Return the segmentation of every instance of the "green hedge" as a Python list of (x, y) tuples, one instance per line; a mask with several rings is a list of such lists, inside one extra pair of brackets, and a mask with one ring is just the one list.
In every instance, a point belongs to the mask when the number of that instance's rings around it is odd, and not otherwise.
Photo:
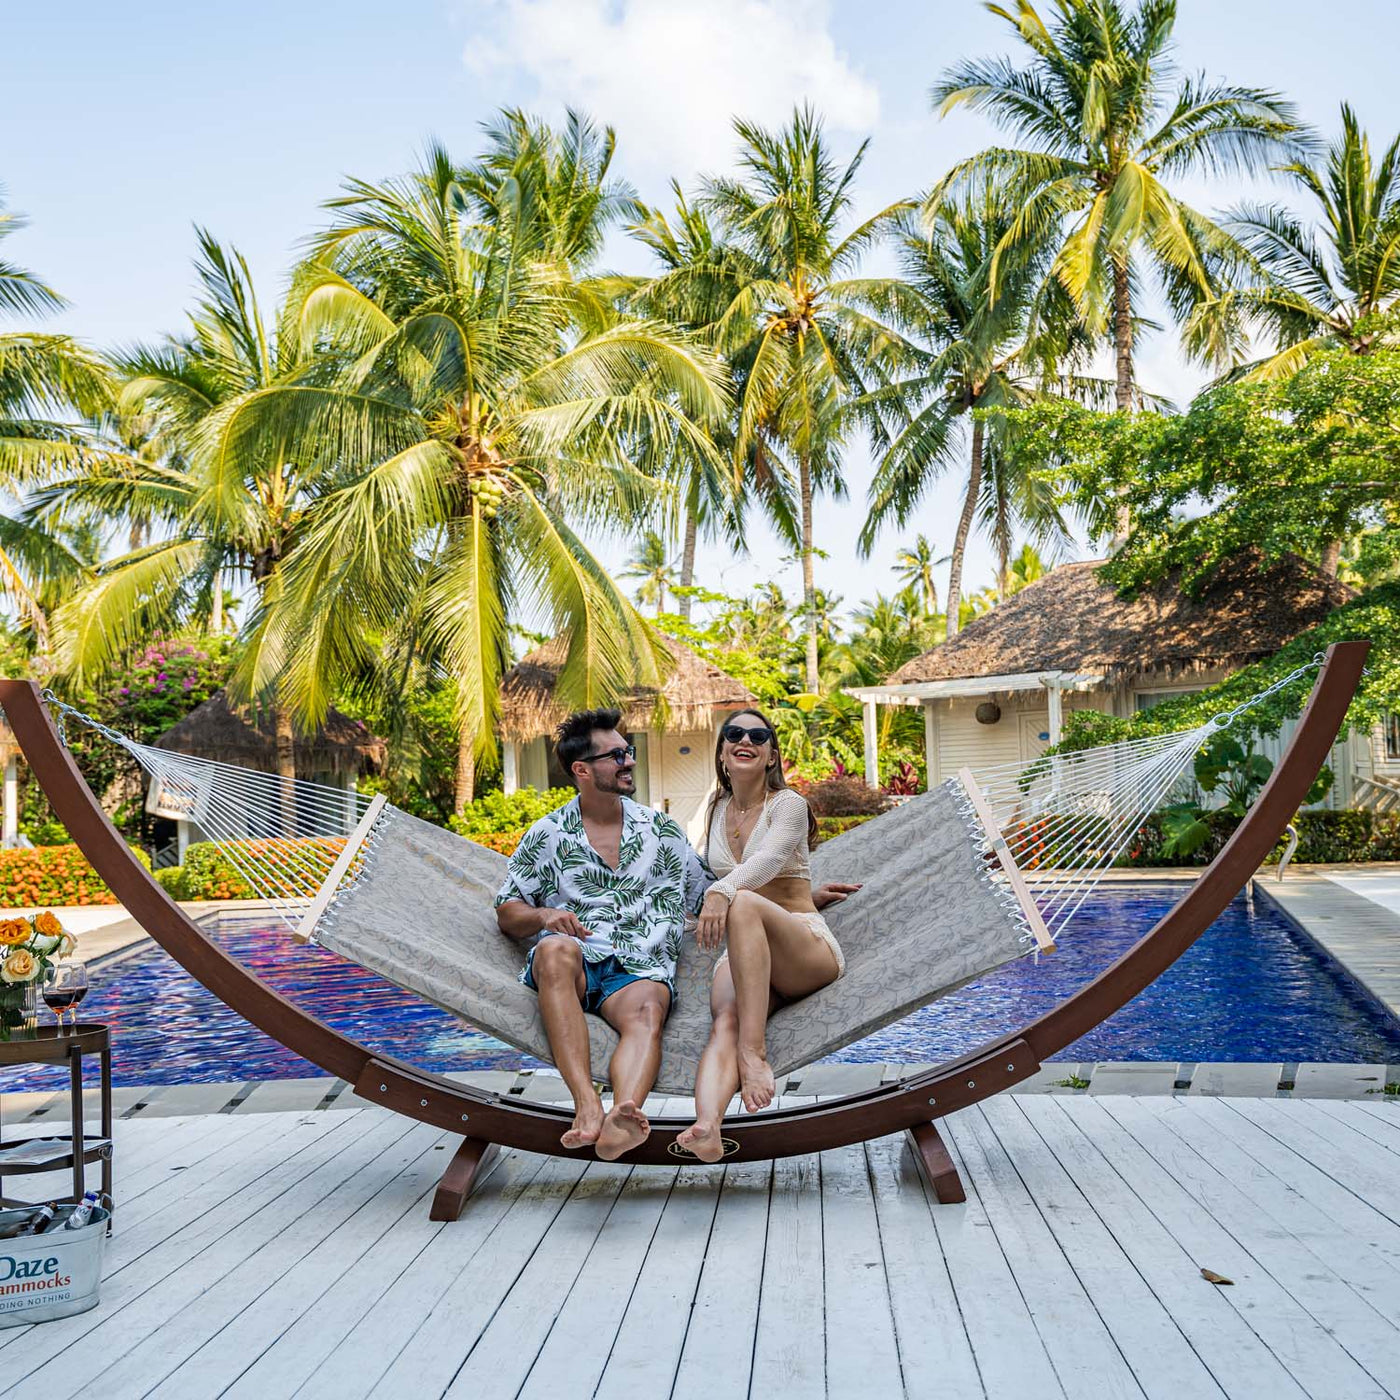
[[(1302, 812), (1295, 819), (1300, 841), (1293, 860), (1300, 863), (1334, 864), (1400, 860), (1400, 814), (1379, 814), (1364, 810)], [(1202, 866), (1214, 859), (1238, 825), (1238, 819), (1215, 813), (1206, 816), (1211, 835), (1191, 857), (1164, 854), (1160, 815), (1155, 815), (1145, 824), (1121, 864), (1138, 867)], [(1286, 842), (1280, 842), (1268, 859), (1276, 862), (1283, 854)]]
[[(0, 907), (113, 905), (119, 901), (92, 868), (75, 844), (0, 851)], [(133, 847), (136, 857), (149, 869), (149, 859), (144, 851)]]
[(524, 832), (538, 819), (557, 809), (577, 794), (571, 786), (541, 791), (525, 787), (508, 796), (499, 791), (488, 794), (467, 805), (461, 814), (452, 816), (448, 822), (449, 830), (475, 840), (484, 836)]

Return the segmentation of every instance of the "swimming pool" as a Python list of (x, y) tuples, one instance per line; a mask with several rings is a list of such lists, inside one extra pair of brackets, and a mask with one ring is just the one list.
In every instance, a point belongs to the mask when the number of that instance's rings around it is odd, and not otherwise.
[[(1400, 1022), (1396, 1022), (1266, 902), (1240, 897), (1181, 960), (1138, 998), (1065, 1051), (1061, 1060), (1104, 1060), (1400, 1062)], [(83, 1016), (114, 1027), (114, 1080), (118, 1085), (308, 1077), (323, 1073), (252, 1027), (201, 987), (159, 949), (152, 947), (94, 973)], [(1080, 911), (1073, 933), (1050, 958), (1015, 962), (831, 1057), (848, 1062), (922, 1062), (948, 1059), (1040, 1015), (1082, 985), (1127, 948), (1174, 902), (1178, 892), (1162, 885), (1099, 889)], [(283, 928), (225, 915), (214, 929), (219, 942), (283, 994), (368, 1045), (437, 1071), (527, 1067), (537, 1062), (323, 949), (297, 946)], [(0, 1090), (55, 1087), (67, 1073), (47, 1066), (0, 1071)]]

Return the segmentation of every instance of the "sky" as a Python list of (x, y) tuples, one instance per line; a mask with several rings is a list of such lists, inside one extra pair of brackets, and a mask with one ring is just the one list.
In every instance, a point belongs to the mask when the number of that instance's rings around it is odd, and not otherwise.
[[(953, 163), (998, 139), (985, 120), (961, 110), (940, 121), (929, 108), (928, 89), (951, 60), (1011, 52), (1006, 24), (971, 0), (400, 0), (392, 7), (360, 0), (247, 0), (221, 5), (156, 0), (9, 2), (0, 61), (0, 176), (9, 206), (30, 222), (5, 244), (5, 255), (38, 273), (71, 303), (51, 324), (106, 348), (178, 331), (193, 297), (194, 225), (206, 227), (247, 255), (265, 303), (275, 300), (306, 237), (327, 221), (322, 206), (347, 175), (376, 180), (408, 171), (431, 137), (465, 160), (478, 150), (480, 125), (502, 106), (521, 106), (555, 119), (571, 104), (617, 130), (616, 170), (650, 202), (669, 206), (669, 182), (727, 170), (734, 156), (733, 115), (776, 126), (802, 100), (821, 110), (838, 155), (871, 138), (856, 193), (858, 218), (930, 185)], [(1339, 103), (1349, 100), (1379, 146), (1400, 131), (1392, 0), (1179, 0), (1177, 61), (1182, 70), (1283, 92), (1325, 136), (1337, 129)], [(962, 482), (951, 472), (904, 528), (886, 531), (868, 560), (855, 547), (874, 462), (859, 444), (847, 456), (848, 502), (821, 501), (815, 515), (819, 585), (851, 605), (894, 587), (893, 553), (923, 531), (944, 554), (952, 540)], [(701, 548), (698, 582), (733, 594), (772, 578), (797, 598), (801, 579), (782, 548), (760, 528), (745, 558), (713, 545)], [(1204, 379), (1164, 331), (1141, 344), (1138, 375), (1150, 390), (1183, 402)], [(1222, 208), (1243, 195), (1243, 186), (1193, 182), (1177, 191), (1204, 209)], [(618, 236), (605, 249), (612, 268), (644, 272), (646, 253)], [(991, 551), (974, 542), (965, 586), (991, 582)], [(622, 567), (630, 542), (604, 539), (596, 545), (611, 567)]]

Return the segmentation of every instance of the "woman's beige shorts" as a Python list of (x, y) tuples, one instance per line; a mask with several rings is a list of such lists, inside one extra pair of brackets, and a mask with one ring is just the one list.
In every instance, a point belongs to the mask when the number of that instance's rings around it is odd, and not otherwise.
[[(802, 922), (822, 941), (830, 948), (837, 962), (838, 969), (836, 981), (845, 974), (846, 966), (845, 958), (839, 944), (820, 913), (815, 911), (806, 913), (787, 911), (794, 918)], [(716, 963), (716, 970), (729, 958), (726, 951)]]

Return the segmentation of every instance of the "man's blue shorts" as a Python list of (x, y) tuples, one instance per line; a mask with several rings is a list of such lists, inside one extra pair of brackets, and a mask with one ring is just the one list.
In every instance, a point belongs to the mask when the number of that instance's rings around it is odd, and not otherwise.
[[(585, 1012), (598, 1015), (604, 1002), (614, 994), (633, 982), (652, 980), (667, 988), (675, 996), (669, 983), (645, 977), (628, 971), (613, 954), (597, 961), (584, 958), (586, 986), (583, 1004)], [(524, 985), (538, 992), (538, 988), (533, 976), (533, 958), (540, 944), (536, 944), (527, 957), (523, 980)]]

